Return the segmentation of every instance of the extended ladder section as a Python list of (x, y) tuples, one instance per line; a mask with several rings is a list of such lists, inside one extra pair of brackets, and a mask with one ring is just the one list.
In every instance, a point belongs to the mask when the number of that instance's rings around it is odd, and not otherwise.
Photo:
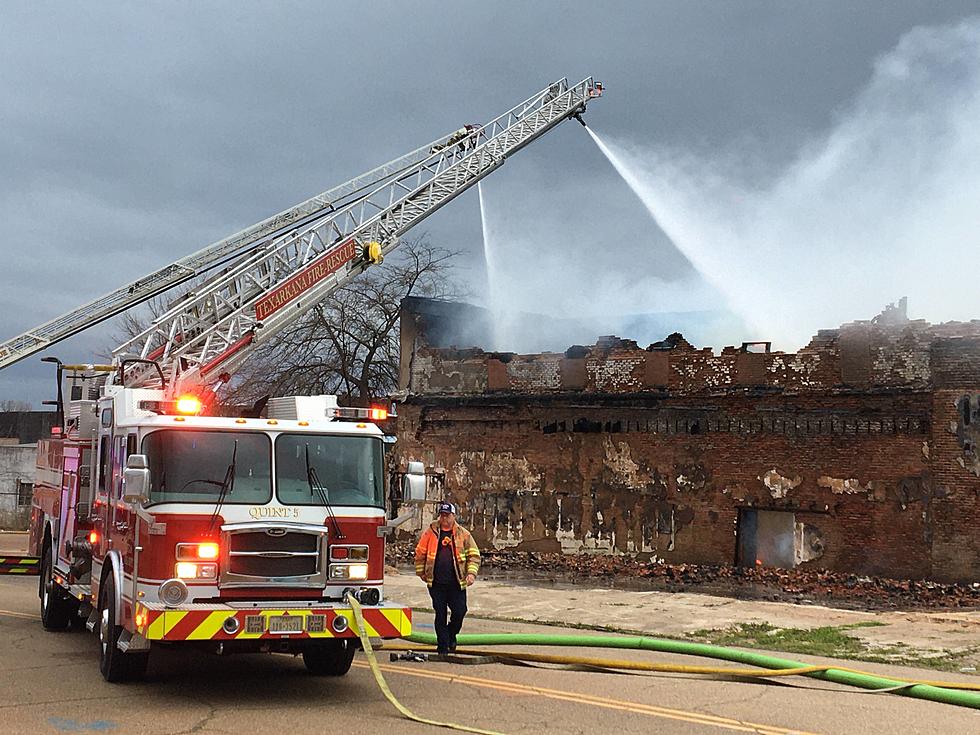
[[(395, 249), (400, 236), (504, 163), (507, 157), (564, 121), (583, 112), (589, 100), (602, 94), (602, 86), (589, 77), (574, 85), (560, 79), (483, 126), (470, 125), (253, 226), (1, 345), (0, 369), (213, 268), (223, 265), (225, 269), (185, 294), (143, 332), (112, 351), (116, 363), (125, 365), (125, 383), (130, 386), (157, 387), (163, 377), (171, 390), (222, 383), (256, 345), (270, 338), (329, 294)], [(127, 362), (135, 358), (151, 362)]]
[(381, 183), (413, 167), (430, 156), (433, 149), (445, 146), (451, 133), (432, 142), (219, 241), (18, 336), (0, 344), (0, 369), (12, 364), (150, 299), (157, 295), (239, 257), (249, 248), (254, 247), (287, 228), (296, 226), (320, 216), (341, 210)]
[[(504, 163), (507, 157), (568, 118), (582, 113), (590, 99), (600, 95), (602, 88), (588, 78), (571, 87), (563, 78), (485, 125), (463, 129), (443, 143), (432, 147), (430, 156), (375, 188), (342, 211), (325, 215), (305, 228), (297, 228), (257, 249), (228, 270), (206, 282), (153, 322), (148, 329), (113, 351), (116, 361), (136, 357), (160, 363), (172, 387), (220, 383), (247, 355), (255, 345), (266, 340), (327, 296), (330, 292), (381, 259), (397, 246), (400, 236)], [(157, 370), (145, 364), (135, 364), (127, 373), (127, 385), (158, 386)]]

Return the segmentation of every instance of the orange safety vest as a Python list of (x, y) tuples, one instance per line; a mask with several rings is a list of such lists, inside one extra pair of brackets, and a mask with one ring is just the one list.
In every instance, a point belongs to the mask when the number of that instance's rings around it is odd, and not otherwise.
[[(456, 575), (462, 588), (466, 586), (465, 579), (468, 574), (476, 575), (480, 569), (481, 558), (479, 549), (469, 532), (457, 523), (452, 530), (452, 535)], [(435, 521), (423, 533), (415, 549), (415, 558), (416, 574), (431, 587), (433, 581), (435, 562), (440, 536), (439, 522)]]

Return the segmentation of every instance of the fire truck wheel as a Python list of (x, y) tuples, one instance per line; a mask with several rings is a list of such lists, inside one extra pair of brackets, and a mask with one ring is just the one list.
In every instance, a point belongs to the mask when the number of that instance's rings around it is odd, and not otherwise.
[(100, 647), (100, 671), (107, 682), (122, 682), (142, 678), (146, 671), (150, 652), (126, 653), (118, 648), (117, 644), (123, 629), (116, 621), (114, 600), (115, 594), (113, 577), (110, 572), (100, 589), (98, 630)]
[(312, 674), (318, 676), (342, 676), (349, 672), (356, 649), (350, 641), (344, 640), (331, 640), (315, 647), (309, 648), (303, 651), (303, 659), (308, 671)]
[(64, 630), (70, 625), (71, 619), (77, 612), (77, 604), (66, 595), (64, 591), (53, 578), (50, 544), (46, 543), (43, 548), (41, 560), (40, 585), (41, 614), (42, 624), (45, 629), (50, 631)]

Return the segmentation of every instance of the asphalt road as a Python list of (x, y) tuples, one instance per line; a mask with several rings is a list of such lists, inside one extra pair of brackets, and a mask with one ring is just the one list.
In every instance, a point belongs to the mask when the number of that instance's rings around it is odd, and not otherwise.
[[(300, 659), (278, 655), (217, 656), (176, 650), (157, 650), (153, 654), (146, 682), (111, 686), (98, 674), (95, 636), (81, 632), (46, 633), (37, 618), (36, 578), (0, 577), (0, 733), (156, 733), (167, 735), (182, 733), (434, 733), (439, 729), (403, 719), (382, 696), (361, 653), (349, 675), (336, 680), (308, 676)], [(770, 733), (980, 733), (980, 712), (882, 694), (860, 693), (804, 678), (783, 686), (671, 676), (632, 676), (492, 665), (466, 666), (443, 663), (391, 663), (381, 654), (383, 672), (396, 696), (415, 713), (431, 719), (448, 720), (503, 733)], [(553, 628), (468, 620), (466, 632), (510, 630), (561, 632)], [(691, 664), (704, 661), (637, 651), (635, 658)], [(862, 664), (875, 671), (916, 676), (928, 673)], [(416, 614), (417, 629), (430, 629), (430, 616)], [(610, 657), (609, 651), (585, 651), (581, 654)], [(615, 652), (620, 659), (631, 652)]]

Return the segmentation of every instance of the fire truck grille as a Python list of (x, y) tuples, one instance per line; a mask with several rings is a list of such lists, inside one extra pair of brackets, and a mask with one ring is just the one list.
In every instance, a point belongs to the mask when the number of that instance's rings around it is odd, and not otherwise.
[(291, 577), (313, 575), (318, 571), (318, 557), (294, 556), (271, 557), (259, 556), (234, 556), (230, 558), (229, 572), (236, 575), (244, 575), (252, 577)]
[(230, 552), (316, 552), (318, 548), (318, 537), (312, 534), (293, 531), (288, 531), (282, 535), (272, 536), (263, 531), (251, 531), (249, 532), (238, 532), (230, 534)]
[(234, 530), (228, 533), (227, 542), (228, 553), (221, 583), (239, 586), (254, 583), (262, 584), (286, 578), (297, 578), (296, 583), (307, 586), (323, 576), (321, 560), (321, 533), (274, 528)]

